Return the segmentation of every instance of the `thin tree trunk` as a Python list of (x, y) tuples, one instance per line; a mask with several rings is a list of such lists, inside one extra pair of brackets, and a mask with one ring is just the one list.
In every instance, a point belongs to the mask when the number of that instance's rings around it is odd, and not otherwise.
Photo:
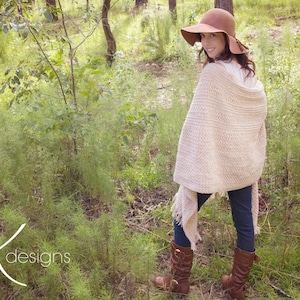
[(233, 6), (233, 0), (215, 0), (215, 8), (220, 8), (228, 11), (233, 15), (234, 15)]
[(49, 9), (51, 14), (52, 14), (53, 20), (57, 21), (58, 19), (57, 11), (56, 6), (56, 0), (46, 0), (46, 5)]
[(114, 59), (114, 55), (116, 51), (116, 43), (113, 34), (112, 34), (108, 20), (108, 12), (110, 8), (110, 0), (104, 0), (104, 2), (102, 10), (102, 24), (106, 39), (107, 43), (107, 49), (106, 60), (109, 64), (111, 66)]
[(173, 22), (176, 23), (177, 19), (177, 10), (176, 5), (177, 7), (177, 1), (175, 0), (169, 0), (169, 10), (170, 10)]

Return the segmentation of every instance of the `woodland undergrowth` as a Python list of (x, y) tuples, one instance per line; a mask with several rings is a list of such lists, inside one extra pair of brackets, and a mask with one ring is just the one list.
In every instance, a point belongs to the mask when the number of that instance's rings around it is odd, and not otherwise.
[[(213, 1), (179, 2), (177, 24), (170, 16), (165, 3), (159, 1), (139, 10), (133, 9), (128, 1), (118, 1), (111, 7), (110, 22), (117, 44), (117, 50), (112, 67), (105, 63), (105, 40), (100, 23), (101, 17), (99, 4), (92, 4), (88, 12), (79, 2), (63, 1), (57, 22), (51, 21), (42, 1), (36, 1), (32, 9), (26, 8), (22, 14), (8, 1), (0, 6), (0, 121), (0, 245), (4, 244), (23, 224), (27, 224), (12, 242), (1, 248), (1, 267), (14, 279), (27, 286), (16, 284), (0, 273), (0, 299), (178, 299), (178, 296), (157, 291), (150, 282), (154, 273), (168, 271), (169, 242), (172, 237), (172, 222), (170, 209), (177, 186), (171, 181), (180, 130), (190, 104), (201, 67), (196, 48), (186, 45), (180, 35), (180, 27), (195, 23), (204, 11), (213, 6)], [(300, 205), (300, 74), (299, 70), (300, 44), (300, 12), (298, 2), (284, 0), (273, 2), (258, 0), (254, 1), (234, 1), (238, 38), (245, 41), (257, 66), (257, 75), (264, 84), (268, 99), (267, 133), (268, 137), (267, 157), (264, 172), (260, 182), (260, 207), (259, 224), (262, 232), (257, 237), (257, 250), (262, 262), (255, 265), (247, 284), (247, 295), (254, 299), (278, 299), (284, 297), (295, 299), (300, 298), (300, 226), (298, 220)], [(210, 199), (199, 214), (203, 242), (195, 254), (195, 263), (192, 270), (192, 289), (188, 299), (227, 299), (219, 282), (221, 274), (230, 271), (235, 235), (227, 199)]]

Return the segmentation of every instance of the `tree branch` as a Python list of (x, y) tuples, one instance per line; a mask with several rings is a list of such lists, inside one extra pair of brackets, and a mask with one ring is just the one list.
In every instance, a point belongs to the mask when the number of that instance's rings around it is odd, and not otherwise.
[(26, 23), (28, 26), (30, 32), (34, 39), (42, 54), (51, 68), (55, 75), (58, 81), (60, 88), (65, 103), (67, 106), (67, 101), (66, 97), (61, 80), (56, 70), (46, 54), (37, 38), (32, 29), (28, 23), (28, 22), (25, 18)]
[(62, 19), (62, 23), (66, 38), (65, 42), (66, 41), (68, 43), (69, 47), (69, 56), (71, 71), (71, 80), (72, 84), (71, 85), (72, 87), (73, 103), (76, 110), (78, 113), (78, 108), (76, 92), (75, 80), (74, 69), (74, 62), (73, 60), (75, 55), (72, 46), (71, 42), (69, 38), (68, 32), (66, 26), (65, 18), (61, 3), (61, 2), (62, 1), (58, 0), (58, 3), (60, 8)]

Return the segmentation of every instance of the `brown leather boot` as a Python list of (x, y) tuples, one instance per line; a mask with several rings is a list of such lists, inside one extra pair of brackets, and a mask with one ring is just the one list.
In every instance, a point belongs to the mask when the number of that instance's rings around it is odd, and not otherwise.
[(244, 285), (247, 280), (248, 276), (250, 272), (254, 261), (259, 262), (260, 258), (253, 252), (247, 252), (242, 250), (238, 248), (235, 248), (233, 263), (232, 273), (229, 275), (223, 275), (221, 279), (224, 287), (228, 292), (232, 298), (240, 300), (245, 298), (244, 289)]
[(184, 294), (188, 294), (190, 289), (189, 280), (190, 275), (193, 261), (193, 250), (189, 247), (183, 247), (176, 245), (173, 240), (171, 243), (171, 273), (168, 275), (163, 277), (161, 276), (155, 277), (152, 282), (160, 289), (167, 291)]

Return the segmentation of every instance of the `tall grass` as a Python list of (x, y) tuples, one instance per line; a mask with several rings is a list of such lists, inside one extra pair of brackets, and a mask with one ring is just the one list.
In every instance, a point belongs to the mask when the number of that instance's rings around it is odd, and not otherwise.
[[(71, 261), (53, 261), (46, 267), (40, 263), (14, 264), (5, 263), (4, 267), (10, 275), (29, 285), (25, 288), (17, 286), (0, 276), (1, 296), (22, 299), (169, 299), (173, 297), (155, 290), (148, 282), (155, 270), (157, 257), (166, 252), (167, 242), (172, 237), (172, 222), (170, 212), (171, 198), (178, 187), (171, 181), (179, 136), (201, 68), (194, 49), (187, 45), (180, 35), (180, 27), (197, 22), (203, 12), (213, 6), (213, 1), (178, 3), (178, 22), (175, 26), (171, 21), (166, 4), (159, 1), (140, 12), (132, 10), (128, 0), (114, 4), (111, 16), (112, 29), (117, 39), (118, 50), (113, 68), (107, 68), (104, 61), (105, 47), (104, 39), (100, 26), (76, 53), (75, 75), (78, 98), (78, 112), (65, 104), (52, 71), (46, 63), (33, 40), (29, 38), (26, 43), (14, 33), (4, 36), (6, 47), (1, 44), (1, 67), (11, 67), (11, 72), (0, 76), (1, 84), (6, 86), (0, 95), (0, 115), (2, 123), (0, 130), (0, 201), (2, 205), (0, 214), (1, 242), (5, 242), (16, 230), (20, 224), (27, 223), (22, 233), (4, 250), (28, 253), (68, 253)], [(261, 188), (265, 205), (260, 217), (262, 233), (257, 239), (257, 250), (262, 259), (261, 264), (255, 266), (249, 280), (251, 294), (275, 299), (279, 297), (270, 284), (284, 290), (295, 298), (299, 297), (299, 252), (297, 247), (300, 235), (297, 214), (299, 207), (299, 69), (299, 38), (294, 33), (293, 21), (289, 26), (284, 18), (279, 20), (285, 25), (282, 31), (276, 27), (269, 30), (278, 21), (275, 17), (300, 16), (297, 1), (279, 1), (272, 3), (260, 0), (255, 2), (235, 1), (235, 7), (239, 33), (251, 47), (251, 53), (257, 63), (257, 74), (264, 83), (269, 100), (268, 129), (268, 153)], [(201, 252), (196, 255), (192, 283), (198, 286), (189, 298), (205, 299), (207, 287), (218, 286), (220, 274), (230, 267), (235, 234), (227, 201), (209, 201), (200, 214), (204, 237)], [(45, 34), (38, 37), (62, 79), (69, 99), (71, 92), (67, 89), (71, 80), (66, 45), (63, 41), (61, 27), (45, 23)], [(66, 1), (64, 6), (73, 43), (77, 44), (95, 23), (94, 19), (85, 20), (85, 16), (72, 19), (82, 7)], [(162, 204), (151, 207), (148, 198), (155, 197), (158, 189), (164, 190)], [(145, 214), (145, 220), (134, 218), (134, 225), (126, 220), (128, 210), (133, 214)], [(78, 153), (72, 151), (74, 129), (76, 129)], [(31, 22), (44, 22), (35, 9)], [(92, 7), (91, 15), (96, 18), (99, 7)], [(134, 206), (134, 200), (139, 200), (142, 206)], [(16, 46), (25, 50), (16, 52)], [(37, 8), (43, 2), (36, 1)]]

